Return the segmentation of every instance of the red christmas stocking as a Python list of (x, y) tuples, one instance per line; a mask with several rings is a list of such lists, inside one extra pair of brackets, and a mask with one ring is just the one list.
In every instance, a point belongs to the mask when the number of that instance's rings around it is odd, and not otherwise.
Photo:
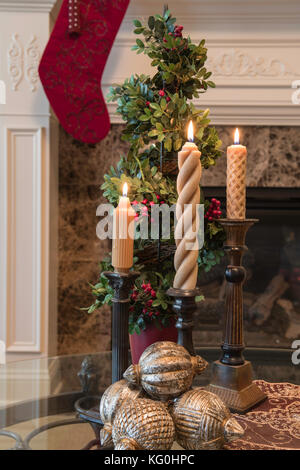
[(111, 127), (108, 113), (101, 89), (101, 77), (111, 48), (129, 3), (129, 0), (64, 0), (56, 23), (39, 65), (39, 73), (45, 92), (54, 111), (65, 130), (78, 140), (89, 143), (96, 143), (105, 137)]

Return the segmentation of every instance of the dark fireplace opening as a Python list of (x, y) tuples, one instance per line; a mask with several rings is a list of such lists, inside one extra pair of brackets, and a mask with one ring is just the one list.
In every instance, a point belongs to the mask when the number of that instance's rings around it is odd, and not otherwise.
[[(243, 264), (247, 272), (247, 279), (244, 285), (244, 320), (245, 340), (247, 347), (261, 347), (290, 348), (293, 341), (300, 337), (300, 188), (252, 188), (247, 188), (247, 217), (260, 219), (249, 231), (246, 240), (248, 250), (244, 256)], [(225, 254), (221, 264), (215, 267), (208, 273), (202, 274), (199, 283), (206, 299), (199, 304), (195, 322), (194, 341), (197, 346), (215, 346), (222, 342), (222, 324), (224, 316), (224, 304), (225, 288), (224, 275), (227, 259)], [(221, 200), (222, 208), (225, 214), (225, 188), (217, 187), (208, 187), (203, 189), (206, 198), (215, 197)]]

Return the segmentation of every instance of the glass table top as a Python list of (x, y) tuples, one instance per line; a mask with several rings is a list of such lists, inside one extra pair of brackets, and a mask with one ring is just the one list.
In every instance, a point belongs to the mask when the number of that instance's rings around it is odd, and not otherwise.
[[(98, 437), (100, 427), (99, 422), (98, 408), (100, 398), (105, 389), (111, 384), (111, 352), (102, 352), (98, 354), (61, 356), (13, 362), (0, 366), (0, 450), (11, 448), (50, 449), (80, 449), (96, 445), (95, 441)], [(292, 363), (292, 350), (282, 349), (252, 349), (245, 350), (245, 358), (251, 361), (254, 373), (254, 378), (261, 379), (271, 382), (288, 382), (300, 385), (300, 366)], [(197, 353), (204, 357), (209, 363), (219, 358), (221, 351), (217, 348), (198, 348)], [(207, 385), (210, 380), (210, 369), (194, 381), (194, 385)]]

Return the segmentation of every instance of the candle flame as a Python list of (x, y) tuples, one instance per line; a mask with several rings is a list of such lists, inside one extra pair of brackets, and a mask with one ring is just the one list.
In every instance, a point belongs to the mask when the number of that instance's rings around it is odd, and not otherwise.
[(123, 190), (123, 196), (127, 196), (128, 192), (128, 184), (125, 182), (123, 186), (122, 192)]
[(240, 141), (239, 136), (239, 132), (238, 128), (236, 128), (234, 138), (234, 144), (237, 145), (238, 145)]
[(188, 140), (189, 142), (193, 142), (194, 140), (194, 132), (193, 121), (191, 120), (188, 127)]

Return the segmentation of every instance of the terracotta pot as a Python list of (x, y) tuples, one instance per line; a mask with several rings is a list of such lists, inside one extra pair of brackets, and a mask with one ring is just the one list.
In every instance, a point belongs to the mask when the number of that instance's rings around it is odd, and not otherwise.
[(141, 355), (147, 347), (154, 343), (158, 341), (171, 341), (176, 343), (178, 336), (178, 332), (175, 326), (175, 320), (173, 320), (169, 327), (164, 327), (160, 330), (153, 324), (148, 324), (145, 330), (139, 334), (135, 333), (133, 335), (129, 335), (130, 341), (130, 345), (132, 361), (133, 364), (137, 364)]

